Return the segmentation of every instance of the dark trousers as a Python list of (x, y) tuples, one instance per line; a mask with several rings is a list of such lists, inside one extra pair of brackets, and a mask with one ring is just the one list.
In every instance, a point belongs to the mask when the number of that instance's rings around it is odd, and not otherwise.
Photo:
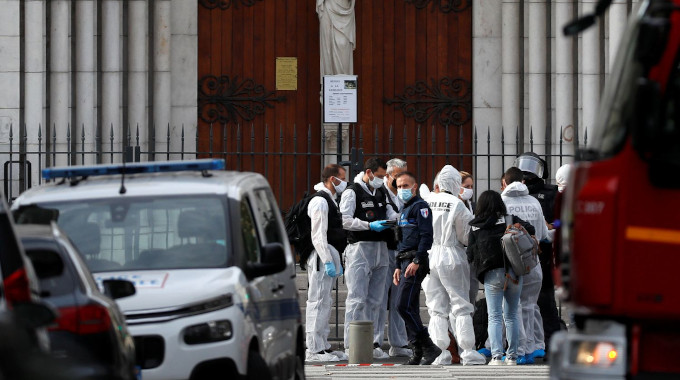
[(418, 336), (421, 336), (428, 331), (423, 325), (420, 315), (420, 305), (419, 300), (421, 288), (421, 284), (427, 273), (427, 268), (422, 268), (428, 264), (421, 264), (416, 275), (405, 278), (404, 273), (411, 261), (405, 261), (400, 264), (401, 274), (399, 285), (397, 289), (398, 304), (398, 312), (404, 321), (409, 342), (414, 342)]
[(552, 244), (541, 243), (541, 263), (543, 275), (542, 287), (537, 301), (543, 321), (544, 335), (544, 339), (546, 351), (549, 347), (551, 337), (555, 332), (560, 330), (561, 326), (556, 304), (555, 297), (553, 274), (552, 248)]

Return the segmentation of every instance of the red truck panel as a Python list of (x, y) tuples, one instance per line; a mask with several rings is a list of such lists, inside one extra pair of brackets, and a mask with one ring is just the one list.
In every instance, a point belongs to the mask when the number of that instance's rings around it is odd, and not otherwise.
[(574, 214), (571, 293), (575, 304), (587, 307), (597, 314), (614, 315), (636, 318), (657, 318), (670, 319), (680, 317), (680, 291), (676, 288), (680, 277), (680, 190), (653, 188), (647, 176), (647, 164), (640, 159), (628, 143), (621, 153), (611, 159), (579, 165), (575, 176), (587, 176), (585, 183), (576, 196)]

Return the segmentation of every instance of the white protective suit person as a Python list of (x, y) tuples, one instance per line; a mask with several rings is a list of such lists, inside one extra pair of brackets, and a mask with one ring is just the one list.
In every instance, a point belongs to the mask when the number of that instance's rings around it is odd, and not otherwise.
[[(342, 267), (337, 249), (328, 243), (329, 207), (328, 201), (323, 196), (316, 196), (309, 201), (307, 213), (311, 221), (311, 236), (314, 249), (309, 258), (307, 264), (308, 282), (308, 299), (306, 303), (306, 361), (329, 361), (348, 360), (343, 351), (330, 351), (331, 346), (327, 339), (330, 331), (329, 320), (332, 307), (332, 287), (334, 278), (342, 274)], [(335, 200), (335, 194), (325, 186), (323, 182), (314, 186), (315, 191), (328, 193), (336, 207)], [(347, 184), (339, 178), (332, 178), (329, 180), (340, 182), (339, 186), (333, 185), (340, 192)], [(332, 262), (334, 265), (325, 265)]]
[[(520, 338), (518, 350), (518, 357), (530, 354), (539, 347), (544, 346), (543, 342), (536, 341), (543, 335), (542, 331), (535, 331), (542, 328), (542, 318), (539, 322), (540, 314), (536, 315), (535, 310), (542, 284), (543, 275), (540, 262), (528, 274), (523, 276), (523, 284), (520, 297), (520, 301), (523, 329), (520, 329)], [(541, 206), (537, 199), (529, 195), (529, 191), (526, 185), (518, 181), (508, 184), (502, 193), (502, 197), (507, 209), (508, 214), (515, 215), (532, 224), (536, 230), (535, 238), (539, 241), (548, 237), (548, 232)]]
[(470, 284), (469, 279), (470, 271), (464, 246), (467, 244), (470, 227), (469, 223), (474, 217), (458, 196), (461, 184), (461, 174), (450, 165), (446, 165), (439, 174), (438, 179), (439, 193), (430, 193), (426, 199), (432, 211), (433, 223), (433, 243), (429, 256), (429, 281), (423, 283), (430, 320), (428, 327), (429, 333), (435, 344), (442, 349), (442, 353), (433, 364), (451, 364), (451, 354), (447, 349), (450, 343), (449, 334), (449, 324), (458, 344), (462, 365), (487, 364), (484, 356), (475, 351), (475, 338), (472, 317), (473, 305), (468, 301)]
[[(389, 260), (387, 246), (385, 241), (362, 241), (352, 242), (351, 233), (372, 231), (378, 233), (387, 228), (380, 225), (384, 220), (369, 222), (356, 216), (354, 212), (359, 212), (357, 205), (357, 195), (354, 191), (362, 191), (361, 197), (371, 196), (376, 197), (382, 193), (382, 178), (379, 182), (378, 172), (384, 173), (384, 168), (368, 175), (369, 171), (361, 172), (354, 178), (354, 185), (343, 192), (340, 203), (340, 211), (342, 215), (344, 229), (349, 231), (348, 244), (344, 252), (345, 266), (345, 276), (348, 292), (346, 303), (344, 334), (344, 345), (346, 352), (349, 348), (349, 328), (350, 322), (358, 320), (372, 320), (374, 327), (374, 337), (378, 335), (377, 330), (385, 326), (379, 326), (379, 312), (384, 300)], [(396, 220), (399, 214), (394, 211), (390, 205), (385, 205), (385, 197), (381, 197), (387, 220)], [(380, 349), (380, 342), (374, 342), (375, 348), (373, 353), (375, 358), (385, 358), (389, 356)], [(372, 184), (370, 190), (363, 177), (368, 177), (368, 181)], [(370, 201), (372, 207), (377, 206)]]

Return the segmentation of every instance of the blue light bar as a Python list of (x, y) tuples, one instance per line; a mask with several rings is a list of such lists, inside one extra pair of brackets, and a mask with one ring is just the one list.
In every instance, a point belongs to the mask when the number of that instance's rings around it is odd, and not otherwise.
[(42, 177), (46, 180), (59, 178), (82, 177), (124, 174), (151, 173), (169, 172), (190, 171), (219, 170), (225, 169), (225, 161), (222, 159), (201, 159), (203, 160), (183, 161), (170, 161), (122, 164), (95, 165), (89, 166), (77, 166), (50, 168), (42, 169)]

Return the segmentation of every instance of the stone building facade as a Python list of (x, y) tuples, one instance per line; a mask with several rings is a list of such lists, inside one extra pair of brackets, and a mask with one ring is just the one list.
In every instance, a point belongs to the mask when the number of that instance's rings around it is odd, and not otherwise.
[[(274, 0), (244, 1), (240, 0), (0, 0), (0, 161), (7, 162), (19, 152), (35, 152), (47, 143), (54, 152), (65, 152), (72, 148), (103, 155), (86, 155), (70, 162), (110, 162), (108, 152), (121, 150), (128, 136), (150, 151), (196, 151), (198, 120), (199, 6), (241, 6)], [(638, 0), (614, 0), (604, 20), (575, 39), (562, 36), (561, 29), (566, 22), (593, 10), (597, 0), (466, 0), (472, 12), (472, 101), (472, 123), (484, 139), (487, 132), (491, 137), (490, 149), (480, 145), (476, 153), (515, 152), (532, 148), (539, 154), (555, 154), (562, 139), (564, 153), (572, 153), (575, 140), (583, 142), (588, 126), (593, 124), (597, 114), (597, 103), (628, 17), (637, 8)], [(479, 188), (496, 187), (491, 185), (510, 162), (487, 162), (482, 159), (477, 162)], [(38, 182), (38, 167), (68, 164), (66, 155), (55, 155), (39, 165), (33, 165), (32, 185)], [(442, 7), (445, 0), (419, 1), (431, 8)], [(491, 175), (481, 174), (484, 165), (492, 166)], [(12, 175), (11, 186), (20, 186)], [(560, 164), (553, 161), (553, 173)], [(506, 140), (501, 148), (501, 132)], [(411, 4), (412, 0), (394, 0)], [(514, 139), (519, 130), (519, 143)]]

